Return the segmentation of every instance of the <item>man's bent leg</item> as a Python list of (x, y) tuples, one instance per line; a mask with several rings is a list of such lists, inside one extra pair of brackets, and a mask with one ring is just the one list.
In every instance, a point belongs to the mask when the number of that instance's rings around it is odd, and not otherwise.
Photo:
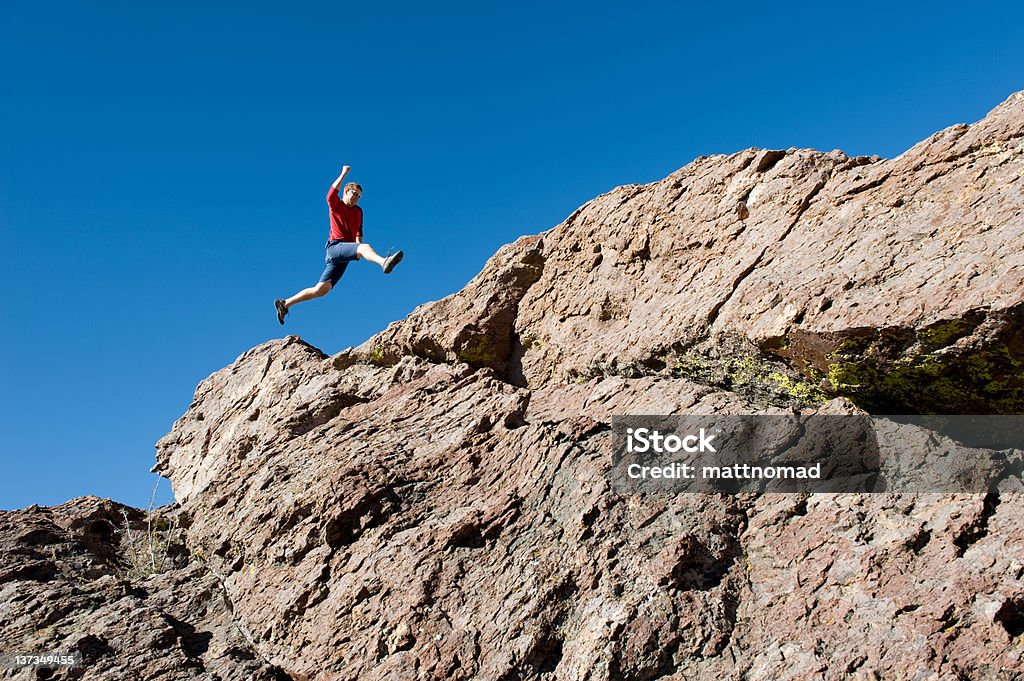
[(361, 257), (374, 263), (383, 266), (385, 259), (378, 255), (370, 245), (366, 243), (361, 243), (357, 249), (357, 254)]
[(328, 281), (320, 282), (315, 286), (304, 289), (285, 301), (285, 306), (289, 308), (294, 304), (308, 300), (324, 296), (332, 289), (332, 284)]

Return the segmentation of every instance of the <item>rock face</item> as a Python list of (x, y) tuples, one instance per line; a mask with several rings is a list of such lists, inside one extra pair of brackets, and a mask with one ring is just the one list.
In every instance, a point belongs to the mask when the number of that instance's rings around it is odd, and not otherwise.
[(154, 532), (139, 510), (87, 496), (53, 508), (31, 507), (22, 511), (0, 512), (0, 600), (4, 611), (0, 626), (0, 650), (7, 652), (81, 654), (82, 666), (59, 670), (0, 670), (3, 678), (123, 680), (136, 679), (201, 679), (280, 681), (289, 677), (258, 659), (232, 619), (230, 606), (216, 577), (201, 564), (181, 555), (180, 546), (154, 545), (165, 570), (144, 578), (137, 571), (150, 561), (148, 537), (167, 536), (165, 528)]
[[(801, 150), (756, 150), (700, 159), (658, 183), (617, 189), (581, 207), (561, 225), (502, 248), (462, 292), (422, 307), (357, 348), (329, 357), (294, 336), (260, 345), (201, 383), (190, 408), (158, 444), (156, 470), (172, 479), (190, 558), (144, 584), (182, 584), (180, 598), (159, 601), (175, 618), (226, 642), (230, 620), (254, 672), (301, 680), (382, 679), (683, 679), (1012, 678), (1024, 676), (1019, 635), (1024, 631), (1024, 500), (1018, 495), (684, 495), (615, 493), (609, 482), (613, 415), (825, 412), (1024, 413), (1024, 285), (1024, 94), (1017, 94), (976, 125), (950, 127), (891, 161)], [(185, 643), (178, 664), (224, 660), (211, 643), (207, 652)], [(211, 592), (186, 590), (187, 583), (218, 585), (231, 609), (227, 616)], [(202, 616), (180, 607), (211, 604)]]
[[(160, 459), (175, 472), (230, 471), (176, 482), (194, 550), (207, 556), (262, 656), (297, 679), (538, 678), (577, 679), (727, 678), (901, 678), (927, 672), (983, 678), (1024, 672), (1015, 641), (1024, 628), (1022, 501), (1020, 497), (917, 495), (618, 495), (609, 490), (610, 417), (621, 413), (748, 413), (756, 407), (737, 395), (679, 378), (613, 377), (527, 390), (500, 380), (493, 370), (406, 357), (390, 368), (356, 363), (339, 372), (332, 360), (293, 337), (260, 346), (202, 384), (193, 407), (160, 444)], [(854, 410), (839, 399), (825, 409)]]
[(621, 187), (586, 204), (558, 226), (538, 237), (526, 237), (500, 251), (460, 294), (423, 306), (361, 347), (371, 358), (386, 361), (408, 354), (495, 368), (513, 383), (530, 387), (615, 373), (633, 376), (672, 366), (709, 362), (706, 346), (721, 347), (721, 336), (741, 337), (758, 350), (783, 358), (808, 382), (832, 395), (845, 395), (872, 411), (892, 413), (1024, 413), (1022, 292), (1024, 288), (1024, 94), (1017, 93), (975, 125), (956, 125), (931, 137), (894, 159), (850, 158), (840, 152), (749, 150), (729, 156), (703, 157), (657, 183)]

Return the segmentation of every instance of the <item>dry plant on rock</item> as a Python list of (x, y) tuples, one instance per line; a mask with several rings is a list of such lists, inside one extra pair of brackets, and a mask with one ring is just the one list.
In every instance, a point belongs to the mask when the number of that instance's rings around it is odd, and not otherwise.
[(129, 579), (139, 579), (163, 572), (173, 567), (174, 562), (170, 552), (175, 543), (176, 519), (173, 515), (164, 514), (158, 509), (154, 509), (155, 500), (160, 481), (154, 486), (145, 516), (145, 528), (133, 531), (127, 511), (122, 511), (124, 518), (124, 534), (127, 541), (127, 555), (129, 563), (128, 575)]

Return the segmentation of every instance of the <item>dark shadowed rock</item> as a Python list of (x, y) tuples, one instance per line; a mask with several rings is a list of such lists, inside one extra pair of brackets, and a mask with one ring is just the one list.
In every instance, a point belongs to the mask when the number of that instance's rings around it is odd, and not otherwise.
[[(170, 556), (166, 571), (142, 577), (132, 569), (149, 560), (148, 556), (133, 557), (133, 550), (148, 551), (147, 524), (141, 511), (87, 496), (52, 508), (31, 507), (22, 511), (0, 512), (0, 603), (4, 609), (0, 627), (0, 650), (7, 652), (81, 654), (82, 667), (33, 673), (26, 669), (0, 671), (4, 678), (120, 680), (165, 679), (169, 680), (200, 679), (282, 681), (286, 676), (257, 657), (237, 626), (218, 580), (199, 562), (175, 553), (175, 546), (159, 549)], [(133, 548), (128, 540), (128, 527), (138, 540)]]

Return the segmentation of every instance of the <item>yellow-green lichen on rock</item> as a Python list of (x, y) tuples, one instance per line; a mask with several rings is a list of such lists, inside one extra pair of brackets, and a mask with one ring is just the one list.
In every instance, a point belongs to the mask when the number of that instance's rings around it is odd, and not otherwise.
[(774, 358), (737, 343), (730, 354), (725, 355), (697, 349), (692, 349), (674, 354), (666, 364), (673, 375), (687, 378), (695, 382), (744, 393), (750, 396), (760, 396), (770, 403), (798, 406), (812, 406), (823, 403), (832, 397), (819, 387), (815, 378), (802, 376)]
[(477, 335), (467, 338), (461, 347), (456, 348), (456, 355), (458, 359), (476, 367), (493, 366), (505, 359), (499, 357), (492, 340), (483, 335)]

